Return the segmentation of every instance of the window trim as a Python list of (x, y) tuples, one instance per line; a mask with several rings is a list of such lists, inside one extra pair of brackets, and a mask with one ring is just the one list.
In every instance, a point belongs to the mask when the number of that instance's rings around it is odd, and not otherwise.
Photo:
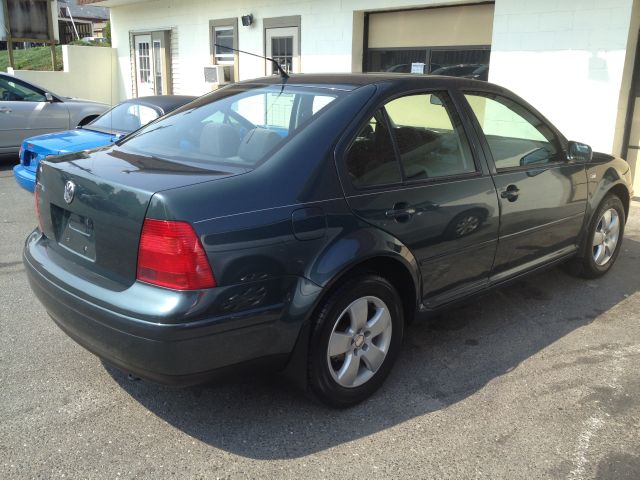
[[(465, 105), (465, 109), (474, 129), (483, 151), (489, 165), (491, 175), (499, 175), (505, 173), (546, 169), (568, 165), (567, 152), (567, 139), (556, 129), (554, 125), (532, 107), (522, 100), (503, 93), (475, 88), (469, 89), (464, 88), (459, 90), (460, 96)], [(473, 95), (480, 96), (492, 99), (498, 101), (491, 97), (499, 97), (504, 98), (517, 104), (540, 122), (546, 126), (553, 135), (558, 149), (558, 153), (562, 156), (562, 160), (536, 165), (527, 165), (499, 168), (497, 168), (491, 149), (481, 125), (473, 109), (467, 99), (465, 95)]]
[[(298, 59), (301, 69), (302, 57), (302, 47), (301, 42), (302, 38), (301, 27), (301, 15), (294, 15), (290, 16), (272, 17), (263, 19), (262, 31), (263, 51), (263, 56), (266, 57), (267, 51), (267, 30), (278, 28), (297, 28), (297, 37)], [(269, 70), (269, 66), (265, 60), (265, 75), (270, 75)]]
[(215, 41), (215, 30), (223, 28), (232, 30), (233, 38), (232, 46), (234, 49), (238, 49), (238, 18), (235, 17), (221, 19), (209, 20), (209, 35), (210, 61), (212, 65), (231, 66), (233, 70), (233, 80), (236, 81), (239, 77), (239, 55), (237, 51), (233, 51), (232, 60), (220, 62), (216, 56), (214, 43)]
[(217, 64), (222, 65), (231, 65), (235, 60), (235, 52), (231, 51), (230, 53), (217, 53), (217, 47), (214, 43), (218, 32), (229, 32), (232, 40), (232, 47), (235, 41), (235, 35), (234, 28), (228, 24), (223, 26), (213, 26), (212, 37), (214, 41), (212, 44), (212, 53), (215, 60)]

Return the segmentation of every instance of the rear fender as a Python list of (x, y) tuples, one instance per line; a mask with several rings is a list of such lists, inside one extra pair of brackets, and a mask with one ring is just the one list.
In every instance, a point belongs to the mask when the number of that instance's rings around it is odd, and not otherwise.
[[(307, 359), (313, 316), (322, 301), (342, 280), (366, 265), (368, 261), (381, 258), (391, 259), (397, 262), (399, 268), (405, 268), (411, 276), (415, 289), (416, 309), (420, 300), (421, 280), (417, 261), (409, 249), (396, 238), (381, 230), (371, 227), (365, 227), (353, 231), (346, 235), (334, 239), (318, 254), (307, 273), (310, 282), (298, 286), (291, 305), (289, 315), (291, 320), (298, 315), (304, 314), (304, 318), (297, 317), (302, 323), (295, 346), (283, 374), (297, 387), (305, 391), (307, 384)], [(302, 304), (305, 308), (296, 308)]]

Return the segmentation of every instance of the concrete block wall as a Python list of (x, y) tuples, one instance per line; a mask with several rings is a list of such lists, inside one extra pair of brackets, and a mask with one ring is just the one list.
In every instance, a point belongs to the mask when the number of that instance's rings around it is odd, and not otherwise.
[(605, 2), (596, 0), (496, 0), (489, 80), (511, 89), (534, 105), (571, 139), (590, 143), (595, 150), (619, 154), (619, 138), (622, 132), (624, 118), (620, 118), (619, 104), (625, 75), (629, 75), (625, 62), (632, 24), (632, 0), (609, 0)]

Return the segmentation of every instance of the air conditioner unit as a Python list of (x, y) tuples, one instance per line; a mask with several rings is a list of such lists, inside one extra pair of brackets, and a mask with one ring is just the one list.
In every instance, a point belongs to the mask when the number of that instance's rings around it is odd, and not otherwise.
[(206, 83), (222, 85), (234, 82), (233, 81), (233, 65), (208, 65), (204, 67), (204, 78)]

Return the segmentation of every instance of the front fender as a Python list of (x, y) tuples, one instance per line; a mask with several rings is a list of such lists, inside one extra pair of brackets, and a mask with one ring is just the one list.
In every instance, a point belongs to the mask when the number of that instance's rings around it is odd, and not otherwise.
[(588, 200), (586, 208), (581, 240), (580, 244), (580, 250), (585, 247), (588, 228), (599, 206), (603, 200), (612, 190), (621, 191), (624, 189), (628, 196), (623, 202), (628, 207), (632, 192), (632, 181), (630, 168), (628, 163), (623, 159), (599, 153), (594, 153), (593, 161), (586, 165), (586, 169), (588, 185)]
[(594, 161), (586, 166), (588, 185), (587, 223), (589, 221), (606, 195), (613, 189), (620, 185), (624, 187), (629, 197), (622, 201), (628, 205), (632, 192), (632, 181), (630, 167), (628, 163), (623, 159), (607, 155), (599, 154), (594, 154)]
[(73, 129), (78, 126), (81, 121), (86, 118), (92, 116), (98, 116), (105, 112), (110, 107), (97, 104), (95, 105), (88, 105), (79, 107), (75, 105), (67, 105), (69, 113), (70, 120), (70, 124), (69, 128)]

